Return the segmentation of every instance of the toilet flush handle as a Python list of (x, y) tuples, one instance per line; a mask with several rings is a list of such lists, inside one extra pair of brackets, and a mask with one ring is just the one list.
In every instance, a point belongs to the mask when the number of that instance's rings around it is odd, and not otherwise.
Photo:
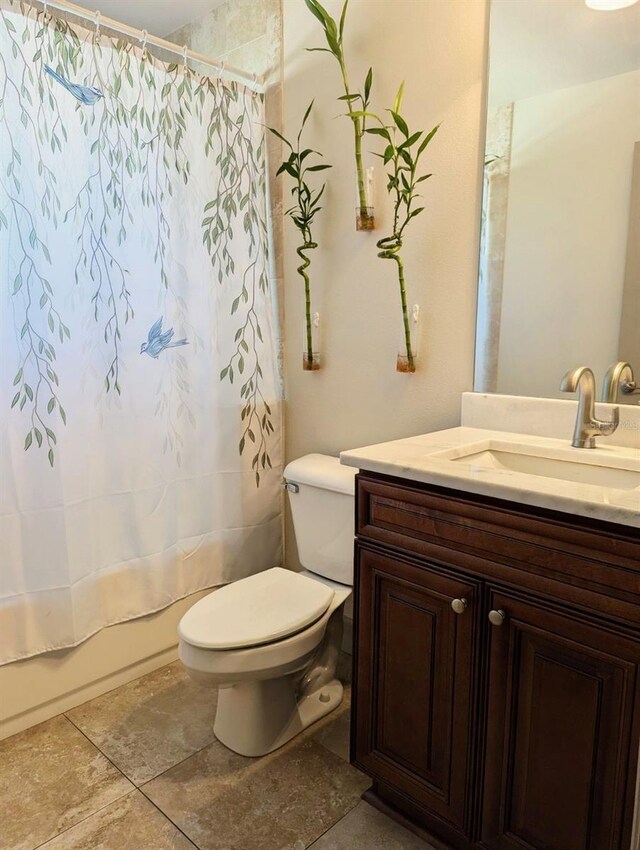
[(294, 483), (283, 480), (281, 484), (282, 489), (295, 494), (299, 492), (299, 485)]

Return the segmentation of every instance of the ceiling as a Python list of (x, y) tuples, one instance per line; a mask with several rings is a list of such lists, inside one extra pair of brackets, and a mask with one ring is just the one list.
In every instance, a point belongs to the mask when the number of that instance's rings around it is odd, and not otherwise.
[(495, 106), (546, 92), (640, 69), (640, 4), (613, 12), (594, 11), (588, 8), (583, 0), (491, 0), (490, 84), (490, 103)]
[(170, 34), (184, 25), (199, 18), (220, 4), (224, 0), (74, 0), (75, 3), (93, 11), (99, 10), (103, 16), (117, 20), (139, 29), (147, 29), (150, 34), (163, 37)]

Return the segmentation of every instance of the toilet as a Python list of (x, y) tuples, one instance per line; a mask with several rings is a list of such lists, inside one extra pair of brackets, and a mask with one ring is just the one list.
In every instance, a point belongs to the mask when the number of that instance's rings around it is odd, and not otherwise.
[(220, 588), (198, 601), (183, 617), (178, 625), (180, 659), (193, 679), (220, 688), (214, 730), (217, 739), (232, 750), (245, 756), (260, 756), (273, 751), (341, 704), (344, 689), (335, 674), (341, 645), (343, 606), (352, 593), (353, 571), (355, 469), (341, 466), (337, 458), (312, 453), (290, 463), (284, 471), (300, 561), (305, 570), (297, 573), (277, 566)]

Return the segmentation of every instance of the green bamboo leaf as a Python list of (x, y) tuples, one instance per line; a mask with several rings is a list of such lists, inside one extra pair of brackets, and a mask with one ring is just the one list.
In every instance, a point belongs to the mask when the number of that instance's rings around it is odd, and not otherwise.
[(371, 128), (367, 128), (365, 132), (369, 134), (381, 136), (386, 139), (390, 141), (390, 136), (389, 132), (386, 128), (380, 127), (373, 127)]
[[(269, 131), (292, 149), (292, 145), (279, 131), (274, 128), (268, 127)], [(213, 206), (215, 202), (211, 202), (211, 206)]]
[(395, 98), (394, 103), (393, 111), (397, 113), (399, 112), (402, 101), (404, 89), (404, 80), (400, 86)]
[(367, 76), (365, 80), (364, 89), (364, 101), (368, 102), (372, 86), (373, 74), (372, 68), (370, 66)]
[(298, 134), (298, 138), (299, 140), (301, 135), (304, 127), (306, 123), (310, 113), (313, 107), (314, 99), (312, 99), (304, 114), (301, 124), (300, 130)]
[(419, 132), (414, 133), (407, 138), (399, 147), (401, 149), (408, 149), (417, 142), (422, 135), (422, 131), (417, 131)]
[(395, 110), (391, 110), (391, 114), (396, 125), (398, 127), (405, 137), (409, 137), (409, 130), (405, 120)]
[(438, 124), (429, 132), (421, 144), (417, 152), (418, 157), (421, 155), (435, 135), (441, 125)]
[(50, 448), (48, 454), (48, 459), (51, 466), (53, 469), (54, 463), (54, 453), (52, 448)]
[(339, 25), (339, 31), (340, 39), (342, 40), (346, 18), (347, 11), (349, 0), (345, 0), (341, 13)]
[(311, 12), (320, 22), (324, 27), (327, 14), (323, 8), (316, 0), (305, 0), (307, 7)]

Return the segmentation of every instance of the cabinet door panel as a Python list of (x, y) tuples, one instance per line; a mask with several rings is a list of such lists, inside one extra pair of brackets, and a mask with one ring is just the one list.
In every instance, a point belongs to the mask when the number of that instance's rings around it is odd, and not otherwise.
[[(423, 566), (419, 567), (402, 560), (359, 549), (357, 571), (358, 592), (355, 706), (354, 762), (378, 780), (388, 783), (463, 832), (466, 828), (466, 795), (470, 752), (473, 639), (477, 586)], [(456, 597), (468, 599), (468, 609), (456, 616), (450, 602)]]
[(492, 596), (492, 607), (506, 612), (505, 624), (491, 628), (489, 680), (489, 707), (482, 836), (486, 846), (500, 850), (618, 850), (629, 845), (631, 782), (638, 736), (633, 731), (633, 704), (637, 683), (640, 645), (599, 627), (574, 620), (524, 600), (495, 591)]

